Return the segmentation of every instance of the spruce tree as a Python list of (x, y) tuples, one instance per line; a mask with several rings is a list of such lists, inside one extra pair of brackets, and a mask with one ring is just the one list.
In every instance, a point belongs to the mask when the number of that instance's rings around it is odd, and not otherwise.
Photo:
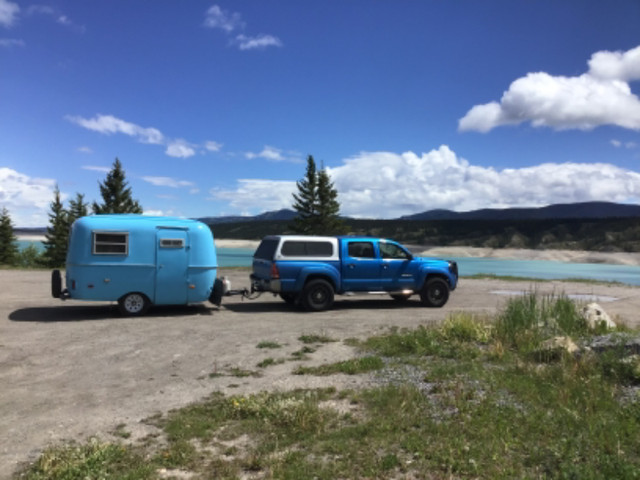
[(54, 199), (50, 204), (49, 220), (50, 224), (47, 228), (47, 232), (45, 236), (43, 259), (46, 265), (51, 268), (56, 268), (64, 266), (67, 252), (70, 226), (68, 213), (65, 209), (61, 200), (58, 186), (55, 187), (54, 194)]
[(5, 265), (13, 265), (16, 263), (18, 255), (17, 239), (14, 233), (14, 228), (8, 210), (3, 206), (0, 216), (0, 264)]
[(340, 206), (337, 197), (337, 191), (333, 185), (328, 174), (324, 168), (317, 170), (313, 156), (309, 155), (307, 161), (307, 165), (305, 177), (297, 183), (298, 193), (293, 194), (294, 202), (293, 207), (298, 213), (291, 226), (294, 232), (302, 234), (322, 234), (326, 235), (344, 233), (344, 226), (339, 217)]
[(104, 182), (99, 184), (100, 191), (103, 201), (102, 205), (94, 201), (92, 205), (93, 212), (96, 214), (122, 213), (142, 213), (143, 210), (138, 201), (133, 199), (131, 193), (131, 188), (127, 186), (128, 184), (125, 177), (125, 173), (118, 158), (116, 158), (112, 170), (108, 173)]
[(297, 217), (295, 218), (291, 227), (294, 232), (301, 234), (312, 234), (315, 232), (314, 225), (317, 219), (317, 206), (318, 202), (317, 181), (317, 174), (315, 162), (313, 156), (309, 155), (307, 159), (307, 164), (305, 177), (296, 183), (298, 192), (293, 194), (294, 202), (293, 207), (298, 213)]
[(84, 203), (84, 194), (76, 193), (75, 199), (71, 200), (70, 199), (68, 211), (69, 217), (69, 226), (76, 220), (80, 218), (88, 215), (88, 203)]

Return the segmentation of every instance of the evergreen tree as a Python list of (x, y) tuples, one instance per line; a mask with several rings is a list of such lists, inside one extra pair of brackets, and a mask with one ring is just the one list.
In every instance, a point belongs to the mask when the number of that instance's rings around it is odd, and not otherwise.
[(84, 203), (84, 194), (76, 193), (75, 199), (71, 200), (70, 199), (68, 211), (69, 217), (69, 226), (76, 220), (80, 218), (88, 215), (88, 203)]
[(298, 213), (291, 226), (294, 232), (302, 234), (321, 234), (330, 235), (344, 232), (344, 226), (339, 217), (340, 206), (337, 197), (337, 192), (328, 174), (324, 168), (317, 170), (313, 156), (309, 155), (307, 161), (307, 165), (305, 177), (297, 183), (298, 193), (293, 194), (294, 202), (293, 207)]
[(54, 199), (50, 204), (49, 220), (50, 224), (47, 228), (47, 232), (45, 236), (43, 259), (45, 264), (51, 268), (57, 268), (65, 265), (68, 244), (69, 232), (69, 213), (65, 210), (61, 200), (58, 186), (56, 186), (54, 193)]
[(116, 158), (112, 170), (108, 173), (104, 182), (99, 185), (101, 195), (104, 203), (100, 204), (93, 202), (92, 209), (95, 214), (122, 213), (142, 213), (143, 210), (138, 201), (133, 199), (131, 193), (131, 189), (128, 185), (125, 178), (125, 173), (118, 158)]
[(298, 213), (297, 217), (295, 218), (291, 227), (294, 232), (302, 234), (313, 234), (315, 231), (314, 226), (317, 219), (317, 206), (318, 202), (317, 181), (317, 172), (315, 163), (313, 156), (309, 155), (307, 159), (307, 164), (305, 177), (296, 183), (298, 192), (293, 194), (294, 202), (293, 207)]
[(17, 239), (14, 233), (14, 229), (8, 210), (3, 207), (0, 216), (0, 264), (5, 265), (15, 265), (18, 254)]

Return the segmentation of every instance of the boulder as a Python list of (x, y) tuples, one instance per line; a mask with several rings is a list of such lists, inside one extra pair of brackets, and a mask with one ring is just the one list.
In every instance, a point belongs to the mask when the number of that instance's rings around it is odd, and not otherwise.
[(607, 329), (612, 329), (616, 328), (616, 324), (612, 321), (610, 317), (599, 304), (595, 303), (591, 303), (582, 308), (581, 314), (587, 323), (590, 329), (594, 329), (599, 326), (604, 325)]

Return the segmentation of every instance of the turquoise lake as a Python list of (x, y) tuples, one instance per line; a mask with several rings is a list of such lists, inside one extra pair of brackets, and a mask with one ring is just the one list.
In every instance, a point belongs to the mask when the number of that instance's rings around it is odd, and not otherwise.
[[(485, 258), (461, 257), (462, 258), (448, 257), (448, 259), (458, 261), (460, 275), (464, 277), (479, 274), (490, 274), (498, 276), (514, 276), (544, 279), (589, 279), (603, 281), (615, 281), (632, 285), (640, 285), (640, 266), (634, 266), (603, 264), (589, 264), (546, 261), (509, 260)], [(219, 267), (250, 267), (252, 262), (253, 249), (235, 248), (217, 248)], [(42, 248), (41, 242), (19, 241), (19, 247), (23, 248), (30, 244), (35, 244), (38, 248)]]

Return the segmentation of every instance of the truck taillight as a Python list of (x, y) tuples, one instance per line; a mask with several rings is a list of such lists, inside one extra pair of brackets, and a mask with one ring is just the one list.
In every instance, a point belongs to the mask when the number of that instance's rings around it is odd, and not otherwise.
[(272, 262), (270, 276), (273, 279), (279, 279), (280, 277), (279, 271), (276, 264)]

